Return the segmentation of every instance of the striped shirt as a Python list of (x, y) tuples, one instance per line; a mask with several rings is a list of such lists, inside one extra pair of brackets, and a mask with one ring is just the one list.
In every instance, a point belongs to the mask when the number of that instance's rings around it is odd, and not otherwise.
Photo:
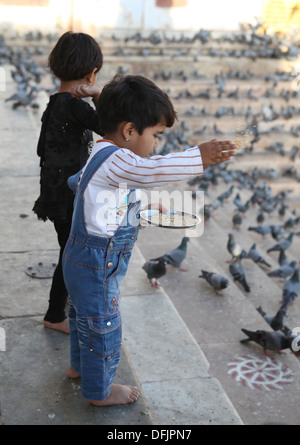
[[(90, 181), (84, 193), (85, 221), (88, 233), (99, 236), (111, 237), (122, 222), (126, 214), (128, 204), (130, 189), (136, 189), (138, 200), (142, 197), (141, 189), (151, 189), (165, 186), (173, 182), (185, 180), (203, 174), (203, 165), (199, 147), (194, 147), (181, 152), (175, 152), (164, 156), (156, 155), (149, 158), (142, 158), (135, 154), (130, 149), (121, 148), (112, 154), (98, 169)], [(94, 146), (89, 159), (93, 157), (98, 151), (109, 145), (114, 145), (105, 140), (97, 142)]]

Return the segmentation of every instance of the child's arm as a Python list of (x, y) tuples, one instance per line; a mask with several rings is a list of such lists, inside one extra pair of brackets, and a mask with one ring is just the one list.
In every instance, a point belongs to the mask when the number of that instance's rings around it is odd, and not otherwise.
[(236, 147), (235, 144), (230, 141), (219, 141), (216, 139), (211, 140), (211, 141), (200, 144), (199, 147), (201, 155), (204, 168), (212, 165), (230, 160), (232, 156), (235, 156), (235, 151)]
[[(103, 165), (105, 175), (109, 180), (109, 185), (115, 187), (122, 183), (126, 183), (128, 188), (136, 188), (151, 189), (149, 188), (164, 186), (173, 182), (190, 179), (195, 176), (202, 175), (204, 168), (217, 163), (228, 161), (234, 154), (235, 145), (231, 142), (213, 140), (180, 152), (170, 153), (164, 156), (160, 155), (155, 155), (148, 158), (142, 158), (128, 149), (122, 148), (114, 153)], [(103, 171), (100, 175), (103, 176)]]
[(92, 97), (93, 101), (97, 102), (100, 96), (101, 91), (99, 87), (95, 85), (91, 86), (85, 85), (86, 84), (82, 84), (72, 87), (71, 93), (73, 97), (82, 98), (88, 97)]

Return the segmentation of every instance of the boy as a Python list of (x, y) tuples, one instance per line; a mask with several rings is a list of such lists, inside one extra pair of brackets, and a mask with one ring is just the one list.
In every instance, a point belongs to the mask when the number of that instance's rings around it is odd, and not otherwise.
[(235, 154), (232, 142), (214, 140), (181, 152), (172, 153), (166, 156), (149, 156), (158, 145), (159, 135), (174, 124), (177, 116), (169, 97), (150, 80), (142, 76), (129, 75), (124, 77), (117, 76), (103, 88), (97, 105), (101, 134), (106, 135), (94, 147), (87, 163), (82, 172), (69, 179), (69, 184), (76, 192), (72, 226), (70, 236), (64, 252), (63, 264), (64, 276), (70, 299), (70, 313), (71, 365), (67, 373), (70, 378), (82, 376), (82, 395), (97, 406), (132, 403), (139, 397), (137, 388), (112, 383), (120, 358), (121, 340), (120, 286), (127, 269), (132, 250), (138, 234), (138, 221), (140, 205), (137, 188), (150, 188), (201, 175), (206, 166), (229, 160)]

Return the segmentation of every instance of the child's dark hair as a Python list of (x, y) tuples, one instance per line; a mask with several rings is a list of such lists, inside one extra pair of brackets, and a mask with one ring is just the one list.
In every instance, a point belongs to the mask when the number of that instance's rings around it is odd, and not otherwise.
[(177, 114), (167, 94), (161, 90), (158, 86), (149, 79), (143, 76), (137, 75), (131, 75), (123, 76), (118, 73), (109, 83), (104, 86), (97, 104), (97, 109), (99, 116), (101, 133), (105, 134), (116, 131), (120, 122), (132, 122), (140, 135), (145, 128), (152, 127), (160, 123), (164, 124), (167, 127), (172, 127), (177, 118)]
[(96, 68), (98, 72), (101, 68), (103, 63), (103, 57), (101, 49), (97, 42), (89, 34), (82, 33), (65, 32), (60, 38), (53, 49), (49, 57), (48, 63), (51, 70), (56, 77), (63, 81), (69, 81), (82, 79), (88, 74), (92, 72)]

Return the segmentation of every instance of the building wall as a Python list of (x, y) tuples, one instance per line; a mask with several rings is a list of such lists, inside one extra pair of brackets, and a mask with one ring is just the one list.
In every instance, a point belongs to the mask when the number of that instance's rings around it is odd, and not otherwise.
[(113, 29), (128, 30), (187, 30), (194, 31), (202, 28), (209, 29), (231, 30), (238, 29), (241, 22), (253, 22), (255, 17), (262, 18), (269, 26), (278, 29), (300, 26), (300, 1), (292, 0), (253, 0), (249, 1), (233, 0), (126, 0), (0, 0), (0, 22), (1, 28), (15, 28), (21, 31), (39, 29), (43, 31), (60, 32), (72, 28), (76, 31), (83, 31), (98, 35), (100, 31)]
[(71, 0), (4, 0), (0, 0), (0, 17), (1, 31), (11, 29), (20, 31), (37, 30), (55, 32), (69, 27), (70, 21)]

